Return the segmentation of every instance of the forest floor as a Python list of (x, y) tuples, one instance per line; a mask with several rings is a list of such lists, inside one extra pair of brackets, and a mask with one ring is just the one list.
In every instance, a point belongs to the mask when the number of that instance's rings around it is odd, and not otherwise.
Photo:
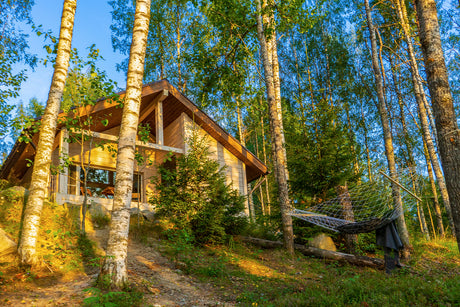
[[(151, 234), (152, 229), (131, 230), (128, 251), (128, 271), (132, 289), (127, 289), (117, 297), (118, 293), (102, 291), (94, 287), (98, 267), (86, 267), (86, 272), (70, 271), (65, 274), (55, 272), (33, 273), (25, 271), (0, 269), (0, 306), (116, 306), (302, 306), (460, 306), (460, 259), (454, 239), (432, 242), (416, 242), (411, 260), (407, 263), (407, 267), (389, 276), (377, 269), (351, 266), (346, 264), (307, 257), (297, 253), (293, 259), (283, 249), (261, 249), (232, 239), (223, 245), (195, 247), (179, 237), (172, 241)], [(94, 233), (98, 242), (106, 242), (107, 229)], [(99, 248), (104, 248), (103, 244), (99, 244)], [(112, 305), (107, 302), (117, 302)]]
[[(141, 306), (233, 306), (232, 302), (221, 302), (211, 284), (199, 282), (191, 276), (185, 274), (170, 261), (151, 246), (147, 246), (135, 240), (130, 239), (128, 249), (128, 268), (129, 278), (132, 287), (143, 295)], [(93, 287), (96, 280), (98, 268), (87, 267), (87, 272), (71, 272), (64, 274), (56, 274), (52, 272), (35, 273), (25, 272), (12, 268), (8, 270), (0, 271), (0, 306), (79, 306), (84, 304), (84, 299), (96, 294), (98, 289)], [(106, 242), (108, 230), (96, 231), (99, 246), (103, 246), (102, 242)], [(96, 304), (85, 303), (96, 306), (105, 306)], [(120, 304), (130, 305), (129, 301)]]

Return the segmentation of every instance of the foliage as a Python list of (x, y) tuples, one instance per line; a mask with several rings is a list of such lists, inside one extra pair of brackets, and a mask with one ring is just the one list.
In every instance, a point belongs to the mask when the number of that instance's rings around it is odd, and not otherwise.
[(241, 215), (244, 205), (244, 198), (238, 195), (238, 192), (226, 184), (226, 179), (218, 162), (209, 158), (209, 150), (205, 139), (194, 133), (190, 140), (188, 140), (189, 150), (186, 154), (177, 158), (169, 156), (166, 162), (171, 162), (174, 158), (177, 162), (177, 167), (166, 167), (167, 163), (159, 166), (160, 177), (156, 180), (158, 194), (153, 196), (150, 201), (157, 209), (158, 216), (166, 217), (174, 224), (174, 228), (179, 231), (185, 231), (193, 236), (194, 241), (199, 244), (212, 243), (221, 243), (227, 234), (238, 233), (245, 225), (245, 217)]
[(44, 113), (44, 105), (35, 98), (32, 98), (26, 107), (21, 103), (16, 111), (16, 116), (12, 119), (11, 130), (11, 135), (12, 139), (18, 139), (18, 141), (28, 143), (32, 141), (32, 136), (39, 131), (40, 125), (40, 121), (36, 119), (41, 117)]
[(109, 215), (104, 213), (105, 212), (99, 212), (95, 213), (91, 213), (91, 219), (95, 227), (97, 226), (99, 228), (104, 228), (110, 224), (111, 219)]
[(320, 100), (315, 106), (310, 116), (314, 119), (312, 124), (308, 125), (297, 125), (293, 122), (291, 127), (296, 127), (289, 131), (290, 145), (288, 148), (291, 159), (288, 161), (291, 168), (292, 179), (291, 182), (292, 191), (297, 199), (305, 202), (312, 196), (317, 196), (324, 201), (335, 187), (348, 181), (352, 181), (355, 176), (353, 168), (354, 153), (351, 149), (354, 144), (348, 137), (345, 126), (337, 116), (338, 107), (333, 108), (326, 100)]
[(28, 43), (27, 41), (28, 35), (23, 32), (24, 24), (28, 26), (32, 24), (31, 11), (34, 1), (24, 0), (0, 0), (0, 27), (1, 31), (0, 40), (0, 150), (4, 151), (10, 146), (9, 141), (6, 137), (10, 127), (11, 113), (14, 107), (7, 103), (9, 99), (18, 97), (21, 85), (27, 78), (26, 69), (18, 70), (17, 67), (19, 63), (24, 64), (33, 68), (36, 66), (37, 60), (36, 56), (32, 55), (28, 52)]
[(98, 48), (93, 44), (88, 49), (88, 53), (85, 58), (81, 57), (76, 49), (73, 49), (71, 53), (70, 63), (70, 67), (63, 95), (63, 99), (61, 107), (64, 112), (69, 112), (73, 107), (92, 106), (100, 99), (104, 97), (115, 99), (116, 97), (114, 94), (117, 88), (117, 84), (108, 77), (106, 73), (97, 67), (97, 61), (103, 60)]
[[(79, 208), (74, 206), (60, 205), (47, 201), (45, 201), (41, 219), (37, 245), (37, 254), (42, 265), (55, 272), (66, 273), (72, 271), (82, 271), (85, 269), (84, 265), (91, 259), (95, 257), (94, 243), (86, 237), (80, 236), (78, 220), (79, 220)], [(12, 187), (1, 191), (0, 216), (0, 227), (4, 229), (16, 242), (19, 239), (22, 220), (22, 210), (28, 196), (28, 191), (21, 187)]]
[(141, 302), (144, 295), (140, 292), (132, 289), (129, 291), (105, 292), (97, 288), (90, 288), (83, 290), (92, 296), (88, 297), (83, 300), (83, 306), (88, 307), (124, 307), (141, 306)]
[[(160, 79), (167, 78), (181, 90), (185, 90), (187, 85), (187, 80), (191, 79), (190, 70), (184, 62), (184, 55), (188, 52), (192, 52), (190, 48), (190, 31), (199, 25), (200, 18), (196, 18), (196, 10), (193, 2), (181, 0), (174, 0), (160, 1), (152, 1), (150, 14), (151, 18), (149, 28), (147, 46), (147, 52), (145, 62), (144, 78), (145, 82), (149, 82)], [(118, 0), (112, 0), (108, 2), (112, 7), (112, 45), (114, 49), (127, 56), (129, 55), (130, 45), (131, 38), (134, 21), (134, 1)], [(128, 68), (128, 57), (121, 63), (117, 63), (117, 69), (126, 72)]]
[(389, 276), (377, 269), (357, 267), (333, 261), (327, 261), (296, 254), (295, 260), (291, 261), (285, 251), (277, 249), (259, 249), (254, 246), (242, 244), (236, 240), (232, 244), (209, 247), (191, 247), (177, 255), (173, 254), (169, 246), (174, 246), (174, 241), (165, 241), (161, 244), (169, 247), (163, 250), (168, 257), (173, 257), (176, 264), (180, 269), (207, 284), (212, 284), (221, 297), (228, 302), (237, 302), (239, 306), (369, 306), (378, 305), (385, 306), (404, 305), (418, 306), (437, 305), (454, 306), (460, 302), (460, 259), (453, 239), (435, 242), (420, 241), (415, 243), (414, 257), (409, 264), (410, 268), (397, 271)]

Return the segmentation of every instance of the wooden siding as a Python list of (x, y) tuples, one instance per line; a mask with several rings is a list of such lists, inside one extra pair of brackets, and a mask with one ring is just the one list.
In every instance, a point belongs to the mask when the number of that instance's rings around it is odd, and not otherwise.
[[(193, 130), (197, 130), (200, 137), (204, 137), (210, 149), (210, 158), (218, 161), (221, 166), (225, 168), (225, 172), (227, 183), (232, 185), (233, 189), (237, 190), (242, 195), (247, 195), (247, 190), (245, 187), (247, 183), (245, 174), (244, 163), (234, 155), (215, 139), (204, 130), (196, 124), (193, 121), (187, 114), (183, 113), (182, 117), (184, 122), (184, 139), (191, 137)], [(187, 145), (185, 143), (185, 152), (189, 150)]]

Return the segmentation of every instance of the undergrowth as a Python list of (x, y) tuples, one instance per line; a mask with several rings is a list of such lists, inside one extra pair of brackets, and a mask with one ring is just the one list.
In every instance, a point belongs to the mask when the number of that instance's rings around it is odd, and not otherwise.
[(421, 241), (414, 243), (415, 250), (408, 267), (395, 272), (391, 275), (386, 275), (382, 270), (352, 266), (345, 264), (312, 258), (299, 254), (293, 259), (283, 250), (260, 249), (232, 239), (221, 245), (194, 246), (187, 236), (177, 236), (161, 241), (160, 250), (174, 262), (177, 268), (207, 284), (212, 284), (214, 289), (225, 300), (243, 306), (433, 306), (460, 306), (460, 259), (455, 242), (447, 239), (435, 242), (425, 242)]
[[(60, 274), (83, 272), (85, 268), (85, 263), (95, 256), (94, 243), (85, 236), (80, 233), (80, 210), (79, 206), (58, 205), (52, 202), (45, 200), (41, 216), (39, 233), (37, 237), (36, 252), (38, 260), (38, 265), (31, 269), (35, 271), (41, 271), (49, 273)], [(21, 216), (24, 204), (27, 200), (27, 192), (24, 188), (16, 187), (12, 187), (0, 192), (0, 227), (5, 230), (8, 234), (15, 242), (19, 242), (22, 217)], [(19, 268), (18, 262), (3, 263), (1, 269), (6, 272), (9, 269)]]
[(142, 301), (143, 295), (141, 292), (135, 290), (119, 291), (104, 291), (98, 288), (92, 287), (84, 290), (89, 296), (83, 300), (83, 306), (88, 307), (125, 307), (140, 306)]

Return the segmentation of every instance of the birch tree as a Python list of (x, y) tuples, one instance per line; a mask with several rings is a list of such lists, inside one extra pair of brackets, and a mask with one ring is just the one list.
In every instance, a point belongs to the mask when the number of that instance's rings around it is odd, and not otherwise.
[[(371, 43), (371, 52), (372, 64), (377, 91), (378, 101), (378, 108), (384, 135), (385, 154), (387, 159), (390, 176), (397, 181), (396, 170), (396, 164), (394, 152), (393, 143), (390, 125), (388, 117), (388, 112), (385, 97), (383, 83), (377, 56), (377, 46), (375, 32), (368, 0), (364, 0), (367, 23), (369, 31)], [(397, 220), (398, 227), (404, 247), (403, 252), (403, 257), (408, 258), (410, 254), (409, 251), (410, 247), (409, 235), (405, 221), (404, 214), (401, 214)], [(396, 209), (403, 213), (403, 208), (399, 188), (396, 184), (392, 182), (392, 194)]]
[(112, 221), (110, 225), (109, 236), (108, 240), (106, 258), (99, 278), (109, 279), (112, 287), (117, 288), (122, 288), (127, 282), (127, 254), (130, 214), (129, 209), (131, 204), (133, 180), (133, 174), (135, 159), (135, 144), (137, 132), (141, 99), (143, 75), (150, 15), (150, 0), (137, 0), (128, 68), (127, 77), (126, 93), (120, 131), (119, 135), (114, 196), (112, 214)]
[(44, 200), (47, 190), (50, 173), (50, 167), (58, 115), (60, 108), (60, 104), (64, 89), (68, 70), (75, 13), (77, 0), (65, 0), (62, 13), (60, 33), (55, 66), (45, 111), (41, 123), (41, 128), (39, 134), (39, 139), (33, 167), (33, 171), (30, 188), (30, 193), (25, 210), (22, 231), (22, 235), (19, 242), (18, 253), (23, 264), (32, 265), (36, 263), (36, 246), (37, 238), (40, 222), (40, 217)]
[(437, 13), (436, 4), (434, 0), (415, 0), (418, 21), (420, 41), (423, 53), (428, 86), (431, 96), (431, 101), (435, 120), (439, 150), (446, 181), (454, 224), (458, 247), (460, 248), (460, 133), (454, 108), (452, 95), (449, 83), (446, 65), (442, 48)]
[(416, 101), (418, 107), (419, 115), (424, 141), (425, 141), (433, 169), (439, 184), (441, 194), (449, 219), (452, 228), (454, 227), (452, 217), (451, 208), (447, 191), (445, 180), (437, 157), (434, 143), (431, 136), (427, 115), (427, 111), (425, 105), (426, 98), (419, 72), (414, 49), (412, 42), (405, 3), (400, 0), (396, 0), (395, 2), (399, 20), (401, 25), (406, 43), (408, 48), (409, 64)]
[[(278, 195), (282, 219), (282, 223), (284, 239), (284, 244), (287, 250), (293, 255), (294, 251), (292, 217), (288, 214), (291, 209), (288, 187), (287, 159), (286, 154), (282, 116), (279, 73), (279, 68), (276, 45), (276, 31), (274, 31), (274, 22), (271, 17), (265, 18), (262, 9), (261, 0), (257, 0), (257, 29), (260, 46), (260, 51), (263, 63), (266, 89), (267, 99), (269, 108), (270, 126), (272, 141), (275, 176), (278, 186)], [(266, 26), (271, 27), (271, 35), (267, 38), (265, 34)]]

